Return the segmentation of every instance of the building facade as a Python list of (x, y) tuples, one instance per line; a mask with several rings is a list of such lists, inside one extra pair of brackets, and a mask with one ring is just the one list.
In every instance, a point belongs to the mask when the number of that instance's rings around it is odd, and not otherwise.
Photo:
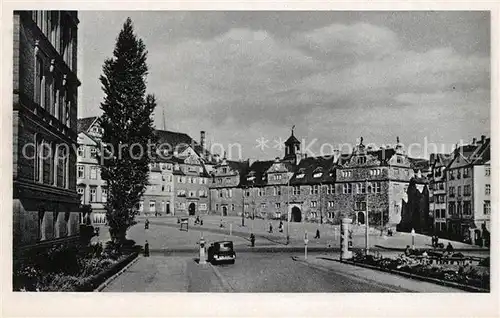
[(79, 22), (76, 11), (15, 11), (13, 31), (13, 173), (13, 230), (14, 248), (36, 244), (45, 241), (68, 238), (77, 235), (79, 230), (79, 199), (76, 191), (77, 99), (77, 91), (80, 83), (77, 77), (77, 32)]
[(490, 172), (490, 139), (482, 136), (480, 140), (473, 140), (472, 144), (457, 147), (453, 154), (453, 158), (446, 167), (447, 179), (447, 201), (448, 215), (447, 222), (448, 236), (453, 239), (460, 240), (474, 244), (482, 244), (483, 237), (489, 239), (490, 213), (491, 208), (490, 197), (491, 193)]
[(410, 224), (417, 213), (421, 228), (427, 227), (429, 213), (427, 180), (425, 175), (428, 170), (424, 160), (417, 160), (408, 157), (399, 142), (394, 147), (376, 150), (368, 148), (362, 142), (349, 154), (340, 154), (335, 152), (329, 156), (319, 157), (309, 157), (301, 153), (301, 145), (293, 133), (285, 143), (284, 158), (266, 161), (257, 161), (250, 163), (246, 173), (237, 172), (226, 163), (216, 166), (211, 187), (212, 201), (211, 208), (214, 214), (241, 215), (242, 209), (246, 216), (289, 220), (293, 222), (309, 221), (338, 223), (344, 217), (349, 217), (359, 224), (365, 224), (367, 209), (370, 224), (394, 228), (401, 223), (403, 215), (409, 214), (403, 210), (409, 207), (408, 188), (412, 180), (415, 189), (414, 210), (408, 218)]

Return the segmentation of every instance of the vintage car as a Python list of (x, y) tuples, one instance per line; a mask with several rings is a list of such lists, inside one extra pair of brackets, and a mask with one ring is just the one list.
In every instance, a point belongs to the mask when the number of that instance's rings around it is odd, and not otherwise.
[(219, 263), (227, 262), (233, 264), (235, 263), (236, 254), (233, 248), (233, 241), (219, 241), (211, 244), (208, 249), (208, 261), (212, 263), (212, 264)]

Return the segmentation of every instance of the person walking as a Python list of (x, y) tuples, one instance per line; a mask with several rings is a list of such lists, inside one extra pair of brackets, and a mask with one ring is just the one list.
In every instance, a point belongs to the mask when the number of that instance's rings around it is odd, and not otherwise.
[(279, 232), (282, 233), (283, 231), (283, 223), (280, 219), (279, 228)]
[(271, 221), (269, 224), (269, 233), (272, 233), (273, 231), (273, 227)]
[(149, 229), (149, 221), (147, 218), (145, 221), (145, 229)]
[(149, 257), (149, 244), (147, 240), (145, 241), (144, 250), (144, 255), (145, 257)]
[(251, 232), (250, 239), (251, 243), (251, 247), (254, 247), (255, 245), (255, 235), (252, 233)]
[(320, 233), (319, 229), (317, 229), (315, 237), (313, 238), (318, 239), (320, 238)]

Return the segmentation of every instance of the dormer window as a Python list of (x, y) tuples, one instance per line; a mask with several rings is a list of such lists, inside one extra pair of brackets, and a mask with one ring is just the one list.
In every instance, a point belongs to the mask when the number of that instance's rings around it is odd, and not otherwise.
[(357, 163), (360, 164), (365, 164), (366, 162), (366, 157), (362, 156), (361, 156), (357, 158)]
[(248, 178), (247, 176), (247, 181), (251, 181), (255, 180), (255, 176), (249, 176)]
[(304, 178), (305, 174), (303, 173), (299, 174), (296, 176), (296, 179), (300, 179)]

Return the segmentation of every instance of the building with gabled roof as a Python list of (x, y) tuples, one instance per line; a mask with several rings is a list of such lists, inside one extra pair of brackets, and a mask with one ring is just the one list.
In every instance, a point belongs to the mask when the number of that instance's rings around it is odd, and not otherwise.
[(447, 186), (446, 201), (447, 207), (446, 232), (447, 236), (453, 239), (465, 241), (474, 244), (483, 244), (489, 241), (491, 203), (490, 158), (490, 139), (483, 135), (480, 140), (473, 139), (472, 143), (458, 147), (454, 150), (452, 158), (446, 166), (447, 180)]

